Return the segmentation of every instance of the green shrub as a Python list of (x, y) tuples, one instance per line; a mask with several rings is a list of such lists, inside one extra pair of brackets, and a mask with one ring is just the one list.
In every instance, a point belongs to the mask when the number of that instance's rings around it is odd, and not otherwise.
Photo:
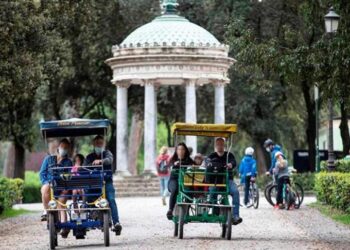
[(308, 173), (302, 173), (293, 175), (294, 180), (295, 182), (300, 184), (303, 187), (304, 191), (312, 191), (314, 190), (315, 182), (315, 174), (310, 172), (306, 172)]
[(23, 195), (23, 202), (26, 203), (30, 203), (41, 202), (41, 195), (40, 188), (41, 190), (41, 185), (38, 173), (31, 171), (26, 171), (25, 174), (24, 190)]
[(0, 177), (0, 214), (6, 209), (11, 208), (13, 204), (21, 202), (22, 198), (23, 190), (23, 180), (19, 179), (11, 179), (3, 177)]
[(322, 172), (317, 174), (315, 180), (315, 187), (317, 194), (318, 200), (324, 202), (332, 207), (340, 209), (347, 212), (350, 212), (350, 173), (328, 172)]
[[(350, 173), (350, 160), (348, 159), (340, 159), (335, 161), (335, 168), (337, 172)], [(327, 161), (322, 161), (321, 164), (321, 171), (327, 171)]]
[(271, 177), (264, 175), (260, 175), (262, 176), (258, 176), (256, 179), (256, 182), (260, 190), (261, 190), (265, 189), (266, 185), (273, 179)]

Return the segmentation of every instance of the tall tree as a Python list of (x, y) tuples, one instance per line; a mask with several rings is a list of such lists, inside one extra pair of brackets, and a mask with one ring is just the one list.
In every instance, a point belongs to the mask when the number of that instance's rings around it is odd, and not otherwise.
[(37, 90), (43, 81), (42, 72), (41, 57), (46, 45), (46, 39), (44, 33), (44, 17), (39, 14), (37, 6), (30, 0), (21, 0), (19, 1), (1, 1), (0, 6), (0, 46), (1, 50), (0, 63), (0, 91), (2, 95), (0, 99), (0, 140), (9, 140), (13, 143), (14, 155), (12, 164), (8, 164), (4, 174), (9, 177), (15, 177), (24, 178), (25, 162), (25, 149), (31, 149), (34, 139), (32, 118)]

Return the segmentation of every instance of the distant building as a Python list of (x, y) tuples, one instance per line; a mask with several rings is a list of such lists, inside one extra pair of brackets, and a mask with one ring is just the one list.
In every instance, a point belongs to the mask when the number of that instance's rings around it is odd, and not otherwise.
[[(341, 121), (339, 116), (333, 120), (333, 134), (334, 150), (337, 151), (343, 151), (343, 148), (341, 136), (339, 126)], [(319, 144), (320, 150), (327, 150), (328, 148), (328, 121), (323, 121), (321, 124), (319, 132)], [(350, 126), (350, 122), (348, 122), (349, 128)]]
[(41, 164), (44, 158), (47, 154), (47, 152), (31, 152), (33, 153), (27, 152), (26, 156), (25, 169), (27, 171), (33, 171), (38, 172), (40, 169)]

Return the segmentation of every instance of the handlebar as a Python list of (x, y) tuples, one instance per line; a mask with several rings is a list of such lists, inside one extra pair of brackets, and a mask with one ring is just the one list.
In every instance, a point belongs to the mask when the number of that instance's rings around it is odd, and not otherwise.
[[(78, 167), (84, 169), (88, 170), (90, 168), (103, 168), (103, 165), (94, 165), (90, 166), (80, 166)], [(56, 167), (50, 167), (51, 170), (57, 170), (55, 169), (62, 170), (67, 169), (71, 169), (75, 166), (64, 167), (60, 167), (54, 166)], [(56, 165), (58, 165), (57, 163)]]

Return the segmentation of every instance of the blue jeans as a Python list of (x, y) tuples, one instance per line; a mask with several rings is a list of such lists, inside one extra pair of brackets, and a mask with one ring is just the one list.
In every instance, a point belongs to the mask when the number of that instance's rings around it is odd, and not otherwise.
[(160, 178), (160, 194), (162, 197), (166, 197), (167, 196), (169, 192), (168, 191), (168, 184), (170, 176), (162, 176), (158, 177)]
[(111, 211), (112, 218), (113, 224), (119, 223), (119, 218), (117, 205), (115, 199), (115, 191), (112, 180), (107, 180), (105, 184), (106, 195), (106, 199), (108, 200)]
[[(239, 192), (236, 184), (233, 180), (229, 180), (229, 193), (232, 197), (233, 215), (233, 217), (239, 217), (240, 199)], [(216, 189), (216, 187), (210, 187), (209, 190), (209, 192), (214, 192)], [(215, 200), (217, 195), (217, 194), (212, 194), (212, 196)]]
[(245, 179), (245, 188), (244, 192), (245, 190), (244, 197), (244, 204), (247, 205), (249, 201), (249, 194), (250, 184), (251, 176), (246, 176)]

